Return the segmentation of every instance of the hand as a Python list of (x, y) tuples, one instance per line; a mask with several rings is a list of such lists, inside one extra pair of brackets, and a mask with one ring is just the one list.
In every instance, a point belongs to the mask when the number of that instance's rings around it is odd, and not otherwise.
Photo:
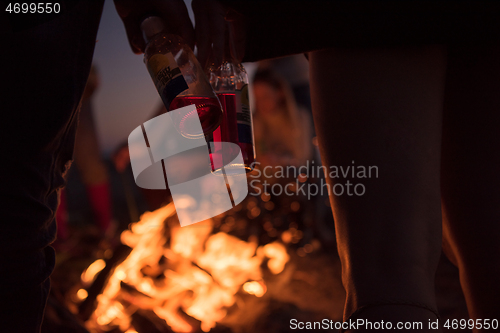
[(144, 52), (145, 44), (140, 27), (141, 21), (147, 17), (152, 15), (161, 17), (167, 25), (167, 31), (180, 36), (192, 49), (194, 46), (194, 30), (188, 14), (188, 12), (183, 0), (114, 0), (116, 9), (124, 24), (130, 45), (134, 53), (139, 54)]
[(219, 66), (222, 63), (225, 52), (225, 45), (226, 31), (228, 32), (231, 48), (231, 55), (235, 61), (239, 62), (243, 59), (245, 43), (245, 22), (244, 17), (233, 9), (226, 6), (216, 0), (192, 0), (192, 7), (195, 15), (196, 27), (195, 31), (196, 37), (196, 44), (198, 48), (198, 59), (200, 63), (205, 69), (210, 59), (214, 62), (215, 66)]

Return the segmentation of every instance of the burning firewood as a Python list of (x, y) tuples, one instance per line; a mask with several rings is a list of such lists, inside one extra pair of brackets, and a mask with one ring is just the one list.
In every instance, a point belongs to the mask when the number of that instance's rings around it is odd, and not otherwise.
[(84, 301), (79, 305), (79, 309), (78, 313), (80, 318), (85, 321), (88, 320), (95, 309), (96, 305), (96, 299), (98, 295), (102, 292), (109, 278), (109, 276), (113, 271), (114, 267), (126, 258), (131, 251), (130, 247), (122, 245), (116, 249), (112, 258), (107, 261), (104, 268), (100, 272), (97, 276), (95, 280), (92, 284), (87, 291), (88, 294)]
[[(272, 243), (259, 247), (255, 241), (247, 242), (223, 232), (213, 233), (213, 220), (209, 220), (190, 226), (180, 228), (176, 222), (174, 205), (170, 204), (155, 211), (143, 215), (141, 220), (122, 233), (121, 240), (125, 247), (106, 264), (88, 291), (88, 297), (80, 306), (81, 317), (87, 320), (87, 327), (92, 331), (107, 330), (117, 326), (124, 332), (133, 329), (138, 332), (170, 332), (166, 326), (176, 332), (195, 332), (201, 330), (207, 332), (214, 329), (217, 323), (225, 317), (228, 309), (236, 303), (236, 293), (243, 292), (260, 297), (265, 294), (266, 290), (261, 268), (265, 259), (271, 272), (277, 274), (281, 272), (289, 258), (284, 246), (278, 243)], [(164, 326), (158, 325), (158, 320), (163, 321)]]

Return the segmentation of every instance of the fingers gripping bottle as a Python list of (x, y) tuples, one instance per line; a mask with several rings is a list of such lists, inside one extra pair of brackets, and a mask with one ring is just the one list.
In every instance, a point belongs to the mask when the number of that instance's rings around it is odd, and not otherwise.
[[(223, 172), (230, 175), (249, 172), (253, 170), (253, 164), (255, 156), (252, 117), (249, 106), (248, 85), (248, 76), (242, 64), (235, 61), (227, 51), (226, 55), (222, 63), (218, 68), (210, 67), (208, 70), (208, 75), (211, 83), (224, 109), (224, 114), (221, 125), (216, 129), (211, 137), (213, 141), (211, 152), (212, 171), (217, 174)], [(244, 165), (231, 163), (241, 150)], [(225, 142), (234, 143), (236, 149), (231, 149), (230, 146), (221, 144)]]
[[(172, 117), (179, 132), (187, 138), (199, 138), (212, 133), (221, 123), (223, 115), (222, 107), (213, 90), (202, 68), (190, 48), (179, 36), (165, 32), (165, 26), (159, 17), (151, 16), (142, 21), (141, 26), (147, 44), (145, 50), (144, 61), (167, 110), (171, 111), (192, 104), (196, 104), (197, 114), (175, 112)], [(198, 116), (201, 123), (202, 132), (200, 132), (197, 123)]]

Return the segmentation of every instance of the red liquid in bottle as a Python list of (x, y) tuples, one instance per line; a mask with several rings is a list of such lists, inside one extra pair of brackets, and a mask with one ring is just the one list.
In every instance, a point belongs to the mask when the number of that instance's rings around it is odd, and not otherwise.
[(169, 107), (169, 111), (184, 107), (192, 104), (196, 105), (198, 116), (201, 123), (203, 133), (199, 133), (195, 130), (197, 121), (194, 114), (186, 114), (178, 119), (174, 119), (178, 128), (182, 134), (188, 137), (194, 137), (211, 133), (221, 124), (221, 107), (218, 100), (215, 98), (191, 96), (180, 96), (173, 99)]
[[(238, 120), (237, 105), (238, 102), (235, 93), (219, 93), (217, 95), (223, 107), (224, 113), (221, 125), (213, 133), (213, 148), (211, 154), (212, 170), (216, 171), (224, 167), (224, 171), (229, 174), (240, 171), (242, 167), (248, 172), (252, 170), (251, 164), (254, 162), (254, 153), (253, 138), (250, 124)], [(244, 165), (230, 164), (238, 154), (241, 149)], [(237, 144), (240, 149), (232, 149), (227, 145), (222, 145), (223, 142), (227, 142)]]

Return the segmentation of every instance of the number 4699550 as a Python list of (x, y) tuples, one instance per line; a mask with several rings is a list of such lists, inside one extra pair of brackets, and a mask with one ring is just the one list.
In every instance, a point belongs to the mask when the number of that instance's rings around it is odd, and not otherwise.
[(456, 330), (457, 329), (476, 329), (481, 330), (479, 329), (489, 330), (487, 329), (497, 330), (499, 326), (499, 323), (497, 319), (475, 319), (477, 320), (471, 319), (459, 319), (461, 320), (455, 319), (451, 319), (453, 320), (448, 319), (443, 326), (443, 328)]
[(38, 14), (45, 13), (49, 14), (52, 13), (58, 13), (61, 11), (61, 7), (59, 3), (9, 3), (5, 11), (12, 14), (12, 13), (16, 14), (23, 13), (40, 13)]

